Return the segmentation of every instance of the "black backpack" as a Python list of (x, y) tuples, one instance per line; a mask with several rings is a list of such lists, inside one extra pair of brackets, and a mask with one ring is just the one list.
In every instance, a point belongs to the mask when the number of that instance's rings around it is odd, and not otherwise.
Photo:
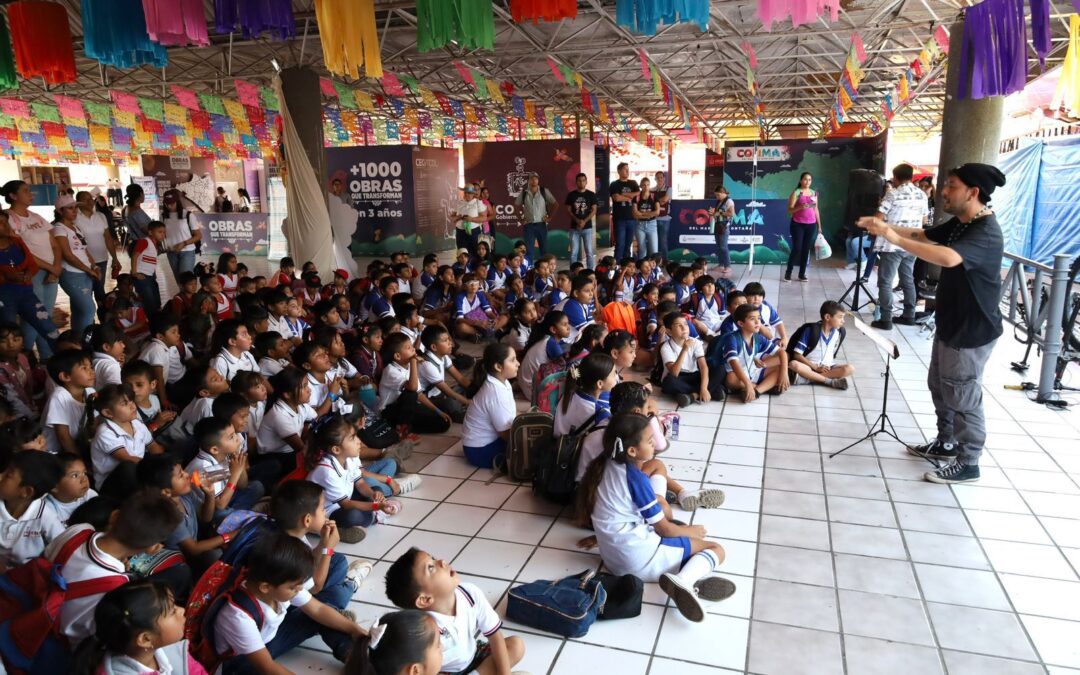
[[(793, 357), (795, 352), (795, 348), (805, 335), (806, 348), (803, 355), (808, 354), (813, 352), (821, 338), (821, 322), (812, 322), (804, 324), (797, 329), (789, 342), (786, 350), (790, 361)], [(839, 341), (837, 344), (837, 351), (841, 347), (846, 336), (846, 331), (844, 327), (839, 327)]]
[(597, 425), (598, 410), (580, 426), (571, 428), (570, 432), (560, 437), (551, 437), (549, 441), (540, 446), (534, 460), (536, 464), (533, 473), (533, 492), (538, 496), (560, 504), (569, 504), (575, 499), (577, 485), (576, 478), (578, 461), (582, 444), (585, 438)]

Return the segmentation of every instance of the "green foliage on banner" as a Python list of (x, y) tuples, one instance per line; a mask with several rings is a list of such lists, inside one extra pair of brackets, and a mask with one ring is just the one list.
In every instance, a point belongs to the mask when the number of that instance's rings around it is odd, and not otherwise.
[(41, 121), (45, 121), (59, 123), (61, 122), (59, 111), (57, 107), (52, 105), (40, 103), (31, 103), (31, 107), (35, 118)]

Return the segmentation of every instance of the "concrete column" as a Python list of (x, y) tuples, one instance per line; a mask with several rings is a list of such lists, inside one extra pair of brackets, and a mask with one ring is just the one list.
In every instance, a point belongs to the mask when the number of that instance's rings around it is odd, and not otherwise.
[(962, 17), (950, 27), (949, 55), (946, 78), (946, 98), (944, 103), (935, 210), (935, 218), (940, 222), (950, 217), (941, 210), (941, 188), (949, 170), (964, 163), (975, 162), (996, 165), (1000, 140), (1004, 98), (999, 96), (976, 99), (958, 99), (957, 92), (961, 81), (970, 82), (971, 72), (960, 72), (964, 25)]

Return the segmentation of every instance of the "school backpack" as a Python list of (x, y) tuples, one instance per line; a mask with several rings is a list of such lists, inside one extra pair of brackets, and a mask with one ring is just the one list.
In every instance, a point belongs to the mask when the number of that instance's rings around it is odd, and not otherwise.
[[(808, 322), (799, 327), (795, 332), (791, 338), (786, 349), (789, 359), (793, 358), (795, 348), (799, 343), (805, 339), (806, 348), (804, 354), (809, 354), (813, 352), (821, 338), (821, 322)], [(838, 329), (839, 335), (839, 341), (837, 344), (837, 351), (841, 347), (846, 336), (846, 331), (843, 326)]]
[(637, 335), (637, 313), (632, 304), (622, 301), (614, 301), (604, 306), (601, 312), (603, 320), (607, 326), (609, 331), (620, 330), (624, 330), (628, 332), (632, 335)]
[(532, 407), (549, 414), (554, 414), (555, 407), (562, 396), (569, 368), (573, 362), (583, 359), (589, 352), (583, 351), (573, 357), (565, 356), (554, 359), (540, 366), (534, 376)]
[(552, 581), (538, 580), (515, 587), (509, 591), (506, 609), (507, 618), (517, 623), (571, 638), (581, 637), (587, 634), (589, 629), (603, 611), (607, 597), (605, 589), (594, 570), (586, 570), (579, 574)]
[(550, 442), (553, 428), (553, 418), (551, 414), (534, 409), (518, 415), (512, 423), (506, 454), (495, 458), (495, 465), (498, 470), (512, 479), (520, 481), (532, 480), (536, 462), (535, 458), (540, 447)]
[(218, 653), (215, 645), (213, 628), (219, 612), (226, 602), (231, 601), (252, 617), (258, 628), (262, 628), (263, 616), (257, 602), (241, 586), (244, 576), (244, 562), (255, 542), (264, 535), (276, 531), (276, 524), (264, 517), (258, 517), (248, 521), (234, 533), (221, 558), (213, 563), (199, 579), (190, 594), (186, 610), (184, 637), (189, 640), (189, 652), (210, 673), (215, 672), (220, 663), (234, 656), (228, 653)]
[(533, 492), (538, 496), (560, 504), (569, 504), (575, 499), (577, 483), (576, 479), (577, 467), (582, 444), (588, 434), (597, 427), (599, 410), (578, 427), (572, 427), (569, 433), (557, 438), (552, 436), (548, 442), (539, 446), (533, 458), (537, 462), (533, 474)]
[(74, 552), (82, 546), (89, 546), (94, 530), (87, 526), (67, 540), (53, 560), (42, 556), (11, 569), (0, 578), (0, 657), (4, 668), (12, 675), (30, 672), (37, 654), (48, 650), (65, 648), (66, 643), (59, 631), (60, 609), (65, 601), (106, 593), (127, 583), (129, 579), (124, 573), (67, 583), (62, 576), (63, 567)]

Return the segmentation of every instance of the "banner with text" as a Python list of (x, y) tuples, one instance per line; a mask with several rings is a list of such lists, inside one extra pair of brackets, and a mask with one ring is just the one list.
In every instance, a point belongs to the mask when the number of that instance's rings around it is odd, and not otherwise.
[[(734, 199), (736, 214), (729, 231), (729, 249), (733, 263), (748, 263), (750, 247), (755, 246), (754, 261), (761, 264), (775, 264), (786, 263), (790, 249), (788, 233), (789, 220), (786, 200), (762, 200)], [(671, 205), (672, 222), (668, 232), (669, 258), (674, 261), (688, 262), (698, 257), (706, 257), (716, 262), (718, 255), (709, 209), (715, 205), (715, 199), (703, 200), (672, 200)]]

